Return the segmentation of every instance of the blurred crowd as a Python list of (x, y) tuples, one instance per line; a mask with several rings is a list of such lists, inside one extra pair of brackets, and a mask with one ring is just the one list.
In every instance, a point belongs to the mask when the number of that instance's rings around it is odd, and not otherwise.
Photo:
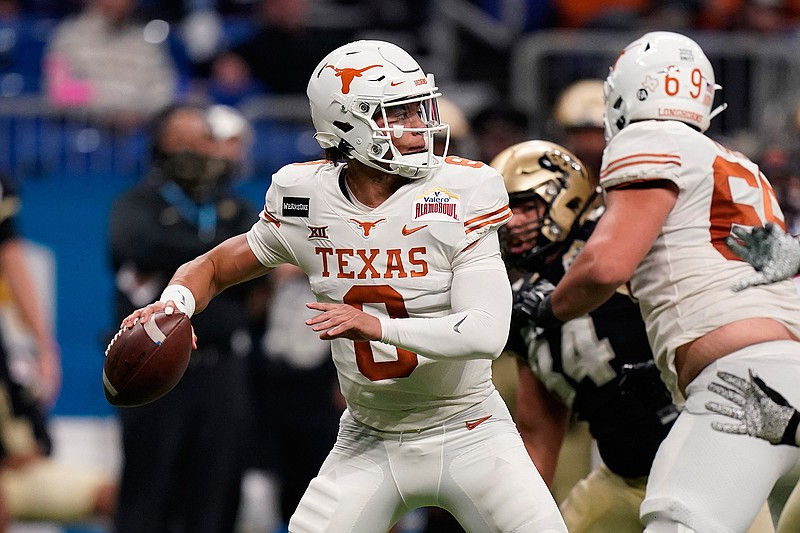
[[(548, 0), (392, 0), (384, 2), (357, 0), (107, 0), (38, 1), (6, 0), (0, 1), (0, 25), (3, 29), (0, 56), (3, 71), (22, 74), (22, 78), (6, 79), (2, 91), (5, 96), (45, 90), (56, 107), (88, 107), (98, 111), (148, 114), (169, 100), (199, 98), (235, 106), (256, 95), (304, 93), (306, 73), (326, 51), (356, 38), (382, 37), (394, 41), (422, 57), (440, 58), (442, 39), (453, 39), (447, 71), (436, 74), (461, 81), (493, 81), (501, 91), (507, 83), (510, 47), (525, 35), (547, 29), (635, 31), (652, 28), (682, 31), (735, 31), (774, 35), (795, 33), (800, 15), (800, 2), (789, 0), (675, 0), (662, 3), (644, 0), (617, 0), (605, 2)], [(437, 35), (440, 21), (449, 18), (462, 19), (455, 35)]]
[[(147, 120), (166, 105), (176, 103), (223, 104), (240, 109), (250, 120), (289, 113), (294, 120), (305, 121), (305, 104), (298, 111), (285, 100), (263, 100), (267, 97), (303, 97), (309, 72), (326, 52), (353, 39), (379, 38), (400, 44), (432, 71), (472, 128), (462, 156), (480, 158), (488, 154), (470, 150), (485, 141), (503, 144), (491, 118), (499, 113), (507, 119), (499, 134), (509, 136), (508, 125), (528, 136), (548, 136), (550, 124), (543, 113), (533, 116), (529, 109), (512, 109), (511, 87), (512, 51), (525, 38), (547, 30), (633, 32), (657, 28), (698, 34), (782, 38), (793, 47), (800, 22), (799, 0), (675, 0), (664, 2), (641, 0), (617, 0), (605, 2), (550, 0), (333, 0), (0, 0), (0, 96), (14, 107), (14, 98), (40, 97), (43, 113), (89, 121), (92, 125), (124, 133), (140, 133)], [(731, 111), (712, 132), (764, 164), (792, 218), (800, 209), (800, 160), (796, 138), (800, 129), (798, 109), (779, 109), (765, 135), (762, 117), (735, 118), (745, 108), (737, 99), (755, 98), (751, 88), (729, 87), (728, 98), (736, 98)], [(571, 67), (549, 67), (543, 98), (548, 108), (554, 105), (556, 94), (577, 78), (604, 77), (608, 59), (576, 60)], [(285, 132), (256, 126), (254, 151), (281, 150), (278, 140)], [(757, 68), (745, 62), (719, 68), (724, 85), (744, 79)], [(297, 141), (287, 150), (312, 159), (314, 148)], [(266, 164), (255, 169), (268, 175), (277, 170)], [(0, 155), (0, 167), (10, 164)]]
[[(307, 78), (306, 74), (327, 51), (353, 39), (379, 37), (394, 41), (424, 58), (441, 62), (443, 39), (452, 39), (447, 65), (436, 75), (459, 81), (492, 81), (501, 92), (507, 88), (510, 48), (527, 34), (546, 29), (638, 31), (652, 28), (681, 31), (749, 32), (760, 35), (789, 35), (795, 33), (800, 17), (800, 2), (789, 0), (675, 0), (664, 2), (641, 0), (616, 0), (605, 2), (550, 0), (390, 0), (382, 3), (363, 0), (97, 0), (47, 1), (1, 0), (0, 25), (5, 30), (0, 49), (3, 71), (19, 71), (24, 79), (4, 82), (3, 95), (45, 90), (53, 104), (62, 108), (88, 108), (113, 115), (105, 119), (128, 123), (134, 114), (147, 115), (171, 100), (204, 99), (235, 106), (258, 95), (304, 93)], [(438, 35), (442, 19), (460, 19), (455, 35)]]

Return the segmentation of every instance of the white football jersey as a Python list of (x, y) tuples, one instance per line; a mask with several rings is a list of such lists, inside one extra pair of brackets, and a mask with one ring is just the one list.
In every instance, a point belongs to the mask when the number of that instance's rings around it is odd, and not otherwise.
[[(348, 303), (378, 317), (441, 317), (451, 314), (451, 283), (454, 267), (469, 258), (467, 247), (485, 237), (497, 240), (496, 229), (512, 217), (501, 175), (486, 164), (449, 156), (441, 168), (425, 178), (410, 181), (373, 210), (349, 200), (342, 175), (346, 165), (322, 161), (288, 165), (274, 175), (259, 222), (247, 234), (252, 251), (266, 267), (286, 262), (298, 265), (308, 276), (315, 296), (319, 302)], [(355, 419), (376, 429), (398, 431), (430, 427), (485, 399), (494, 389), (491, 379), (491, 360), (481, 359), (463, 361), (437, 360), (380, 342), (356, 342), (345, 339), (332, 340), (332, 352), (343, 394)]]
[(755, 227), (772, 221), (783, 226), (784, 218), (771, 186), (756, 164), (740, 153), (728, 150), (685, 124), (675, 121), (642, 121), (627, 126), (610, 141), (604, 153), (600, 179), (604, 190), (642, 181), (669, 180), (680, 189), (677, 201), (653, 246), (630, 280), (632, 295), (638, 299), (647, 328), (649, 339), (663, 378), (677, 400), (683, 399), (677, 389), (674, 362), (674, 349), (728, 323), (748, 318), (765, 317), (780, 321), (794, 334), (800, 336), (800, 300), (790, 281), (754, 287), (736, 294), (729, 288), (733, 281), (752, 271), (752, 267), (733, 254), (724, 243), (733, 226)]

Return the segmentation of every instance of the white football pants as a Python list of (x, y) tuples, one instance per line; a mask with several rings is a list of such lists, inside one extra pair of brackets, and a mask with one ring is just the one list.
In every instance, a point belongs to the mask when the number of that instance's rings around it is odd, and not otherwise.
[(565, 533), (567, 529), (552, 496), (529, 457), (505, 404), (496, 391), (489, 398), (439, 426), (419, 431), (396, 433), (378, 431), (358, 423), (346, 412), (342, 417), (337, 441), (316, 478), (312, 480), (289, 524), (290, 533), (384, 533), (410, 510), (425, 506), (439, 506), (451, 512), (469, 533)]
[(706, 411), (705, 404), (709, 401), (728, 402), (706, 388), (711, 381), (721, 382), (716, 374), (720, 369), (748, 379), (748, 369), (752, 369), (771, 387), (777, 390), (793, 405), (800, 407), (800, 342), (774, 341), (750, 346), (719, 359), (704, 369), (687, 388), (686, 406), (657, 453), (646, 488), (646, 496), (641, 508), (642, 523), (654, 525), (645, 529), (646, 533), (665, 531), (663, 521), (676, 523), (701, 533), (740, 533), (747, 530), (778, 479), (789, 472), (800, 458), (800, 448), (785, 445), (777, 446), (756, 438), (719, 432), (710, 427), (713, 420), (732, 423), (737, 421)]

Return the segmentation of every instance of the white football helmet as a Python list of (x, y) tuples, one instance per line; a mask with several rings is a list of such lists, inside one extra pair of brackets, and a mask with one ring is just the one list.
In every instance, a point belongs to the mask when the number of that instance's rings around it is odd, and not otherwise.
[(726, 104), (721, 105), (712, 111), (715, 91), (721, 87), (716, 84), (713, 69), (710, 62), (698, 44), (690, 38), (674, 32), (657, 31), (648, 33), (628, 45), (616, 60), (605, 82), (605, 109), (604, 124), (607, 141), (632, 121), (648, 119), (677, 120), (698, 128), (702, 133), (708, 129), (711, 119), (725, 109)]
[[(440, 124), (436, 99), (440, 95), (431, 75), (425, 75), (416, 61), (400, 47), (387, 42), (371, 40), (351, 42), (333, 51), (321, 61), (312, 75), (307, 88), (313, 123), (317, 132), (315, 137), (323, 149), (338, 148), (347, 156), (380, 170), (410, 178), (420, 178), (441, 165), (449, 143), (449, 125)], [(416, 103), (423, 127), (408, 127), (401, 125), (389, 125), (386, 111), (394, 106), (403, 106)], [(400, 138), (405, 131), (423, 134), (425, 141), (425, 152), (402, 155), (392, 141), (393, 137)], [(433, 135), (438, 133), (445, 136), (444, 154), (434, 155)], [(384, 127), (379, 127), (375, 119), (382, 116)]]

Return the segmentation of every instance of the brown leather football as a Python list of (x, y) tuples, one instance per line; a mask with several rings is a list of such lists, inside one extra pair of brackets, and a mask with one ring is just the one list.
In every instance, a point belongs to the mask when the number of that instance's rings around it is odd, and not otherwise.
[(177, 311), (170, 315), (161, 312), (155, 313), (146, 324), (138, 323), (134, 326), (118, 332), (107, 347), (102, 379), (105, 396), (110, 404), (120, 407), (131, 407), (143, 405), (154, 401), (164, 396), (180, 381), (188, 366), (192, 349), (192, 328), (189, 318), (184, 314)]

